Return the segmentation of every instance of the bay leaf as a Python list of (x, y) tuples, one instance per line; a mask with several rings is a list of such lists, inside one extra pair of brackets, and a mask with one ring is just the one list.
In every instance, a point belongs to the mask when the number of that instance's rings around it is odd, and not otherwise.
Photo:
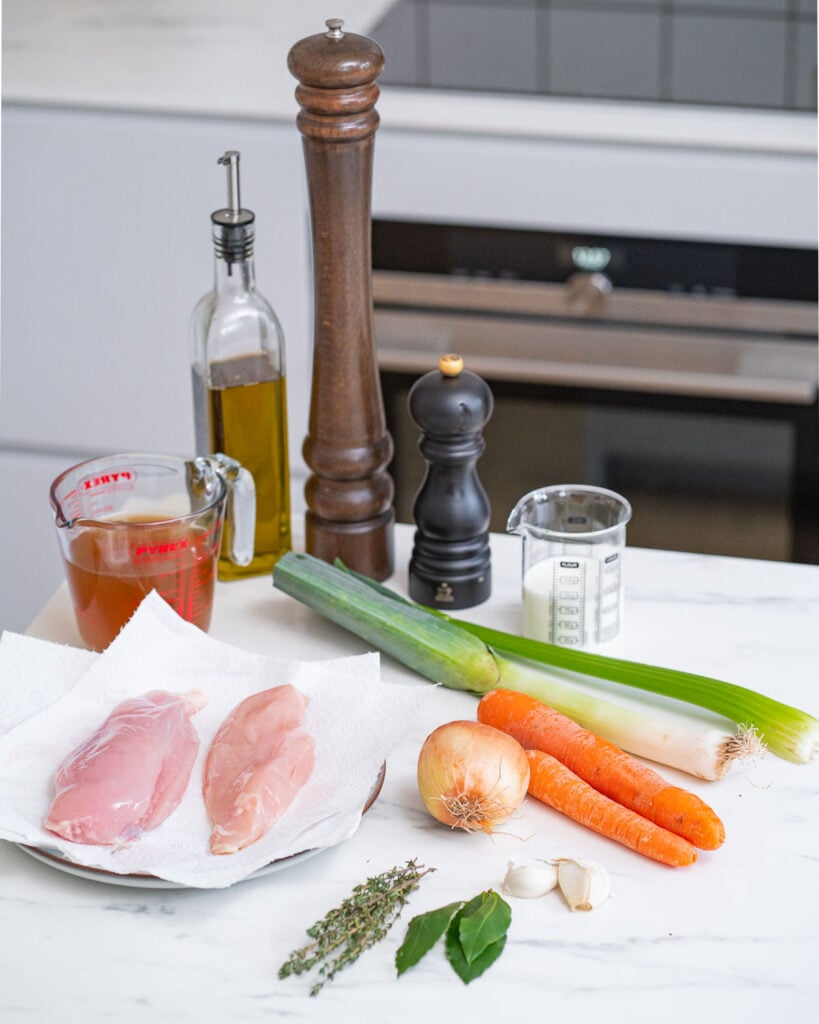
[(466, 957), (458, 935), (463, 912), (459, 912), (453, 919), (446, 933), (446, 955), (451, 965), (463, 982), (467, 984), (481, 975), (495, 962), (501, 954), (506, 944), (506, 934), (496, 941), (485, 947), (477, 957), (470, 961)]
[(472, 900), (464, 907), (459, 924), (459, 939), (462, 950), (467, 962), (471, 963), (479, 958), (483, 951), (505, 936), (511, 921), (511, 907), (493, 890), (488, 890)]
[(417, 916), (410, 921), (405, 939), (396, 953), (395, 960), (399, 976), (417, 963), (437, 942), (447, 929), (455, 914), (463, 908), (463, 902), (455, 902), (437, 909)]

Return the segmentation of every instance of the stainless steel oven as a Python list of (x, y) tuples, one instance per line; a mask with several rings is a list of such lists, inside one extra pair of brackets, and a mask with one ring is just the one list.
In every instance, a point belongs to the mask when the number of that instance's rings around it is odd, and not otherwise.
[(412, 521), (412, 503), (425, 468), (417, 447), (419, 433), (407, 414), (406, 398), (414, 379), (436, 365), (439, 354), (454, 350), (491, 385), (496, 403), (478, 470), (493, 507), (493, 529), (503, 529), (509, 511), (524, 492), (548, 483), (585, 482), (624, 492), (635, 508), (628, 543), (641, 546), (819, 563), (819, 414), (817, 410), (817, 259), (813, 250), (376, 220), (373, 226), (375, 334), (388, 422), (396, 444), (393, 472), (398, 520)]

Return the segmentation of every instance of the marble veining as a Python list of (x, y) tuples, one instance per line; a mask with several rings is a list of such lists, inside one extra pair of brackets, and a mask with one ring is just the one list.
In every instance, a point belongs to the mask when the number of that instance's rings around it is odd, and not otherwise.
[[(0, 1018), (4, 1024), (106, 1022), (148, 1024), (271, 1020), (368, 1024), (441, 1020), (441, 1013), (488, 1024), (528, 1006), (556, 1021), (607, 1020), (673, 1024), (696, 1020), (759, 1022), (795, 1015), (810, 1020), (819, 992), (815, 962), (819, 941), (818, 767), (792, 765), (772, 757), (710, 785), (667, 770), (666, 776), (707, 798), (726, 822), (726, 846), (685, 870), (666, 869), (580, 828), (547, 808), (528, 805), (496, 837), (457, 834), (434, 823), (421, 808), (414, 777), (418, 748), (429, 731), (446, 720), (474, 716), (474, 697), (438, 687), (389, 758), (382, 794), (350, 840), (284, 871), (217, 891), (129, 889), (68, 876), (5, 843), (0, 846)], [(725, 674), (818, 712), (815, 667), (819, 658), (819, 631), (810, 627), (819, 587), (819, 568), (633, 549), (627, 552), (626, 628), (615, 644), (619, 655)], [(591, 914), (571, 913), (556, 892), (538, 900), (511, 900), (513, 919), (505, 954), (481, 979), (465, 987), (453, 973), (439, 947), (399, 980), (393, 961), (411, 916), (500, 885), (509, 859), (584, 855), (604, 863), (612, 876), (612, 898)], [(278, 967), (291, 951), (307, 942), (306, 929), (367, 877), (411, 857), (437, 869), (424, 880), (388, 936), (311, 1000), (307, 978), (277, 979)], [(219, 586), (212, 634), (252, 650), (315, 658), (361, 652), (365, 645), (320, 621), (259, 579)], [(518, 592), (516, 538), (492, 538), (496, 581), (492, 602), (468, 612), (477, 622), (515, 618)], [(60, 590), (31, 627), (33, 634), (71, 639), (73, 627), (65, 593)], [(397, 585), (403, 587), (411, 534), (403, 527), (397, 531)], [(268, 602), (272, 613), (261, 626), (242, 612), (247, 603)], [(383, 658), (386, 682), (417, 678)]]

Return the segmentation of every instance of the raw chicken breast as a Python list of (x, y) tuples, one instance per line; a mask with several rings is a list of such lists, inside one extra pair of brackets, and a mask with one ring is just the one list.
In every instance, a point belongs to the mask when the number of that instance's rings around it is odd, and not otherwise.
[(203, 794), (212, 829), (210, 847), (213, 854), (231, 854), (249, 846), (266, 833), (291, 803), (310, 775), (314, 762), (314, 741), (304, 728), (306, 699), (294, 686), (286, 684), (256, 694), (242, 701), (228, 716), (215, 736), (207, 757), (204, 777)]
[(198, 690), (185, 694), (154, 691), (119, 704), (97, 730), (71, 754), (57, 771), (55, 783), (56, 794), (45, 821), (46, 829), (72, 842), (106, 846), (122, 846), (139, 838), (143, 833), (157, 828), (177, 807), (186, 789), (199, 747), (199, 738), (189, 718), (207, 702)]

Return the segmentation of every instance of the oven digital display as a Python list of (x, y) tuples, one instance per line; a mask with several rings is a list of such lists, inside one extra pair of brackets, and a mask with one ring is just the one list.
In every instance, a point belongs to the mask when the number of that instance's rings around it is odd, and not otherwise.
[(373, 269), (429, 274), (562, 283), (578, 272), (604, 273), (617, 289), (628, 288), (666, 292), (817, 302), (817, 250), (572, 233), (450, 224), (432, 224), (374, 219), (372, 226)]
[(608, 247), (602, 246), (576, 245), (571, 248), (571, 260), (574, 267), (581, 271), (598, 272), (605, 270), (611, 262), (612, 252)]

